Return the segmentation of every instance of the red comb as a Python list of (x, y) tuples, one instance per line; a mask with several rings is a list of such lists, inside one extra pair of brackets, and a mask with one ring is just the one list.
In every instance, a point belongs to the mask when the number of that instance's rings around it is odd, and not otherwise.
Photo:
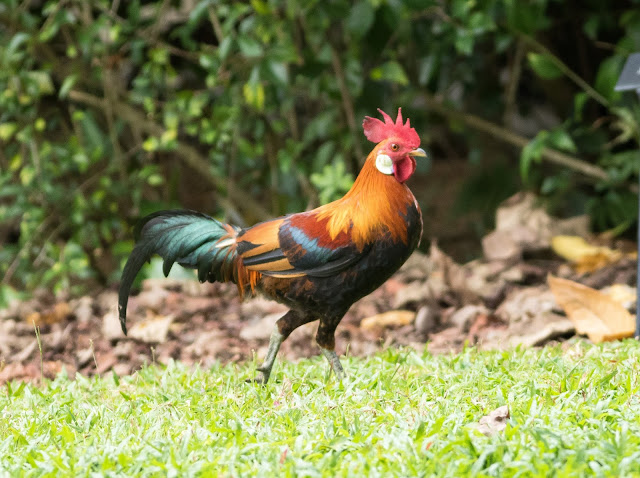
[(395, 123), (388, 114), (378, 108), (385, 121), (383, 122), (377, 118), (365, 117), (363, 124), (364, 133), (368, 140), (378, 143), (392, 137), (396, 138), (403, 142), (410, 148), (417, 148), (420, 143), (420, 139), (415, 129), (411, 127), (409, 118), (404, 125), (401, 108), (398, 108), (398, 114)]

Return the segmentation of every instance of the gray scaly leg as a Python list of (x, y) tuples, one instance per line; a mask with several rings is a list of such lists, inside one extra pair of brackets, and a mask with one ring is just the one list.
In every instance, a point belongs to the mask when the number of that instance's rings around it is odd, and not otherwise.
[(341, 319), (344, 314), (341, 313), (331, 317), (321, 317), (316, 337), (316, 340), (323, 354), (329, 362), (338, 380), (342, 381), (345, 377), (344, 370), (335, 351), (335, 330)]
[(339, 381), (343, 381), (345, 378), (345, 373), (338, 356), (334, 349), (328, 349), (321, 347), (322, 354), (327, 358), (332, 369), (336, 376)]
[(278, 320), (270, 338), (269, 348), (264, 362), (257, 370), (261, 374), (252, 380), (247, 380), (266, 384), (269, 379), (279, 348), (283, 341), (290, 335), (292, 331), (302, 325), (315, 320), (312, 316), (306, 316), (294, 310), (291, 310)]
[(249, 381), (253, 381), (264, 384), (268, 382), (278, 351), (285, 338), (280, 332), (277, 324), (271, 335), (267, 354), (263, 363), (257, 370), (261, 374), (252, 380), (246, 380)]

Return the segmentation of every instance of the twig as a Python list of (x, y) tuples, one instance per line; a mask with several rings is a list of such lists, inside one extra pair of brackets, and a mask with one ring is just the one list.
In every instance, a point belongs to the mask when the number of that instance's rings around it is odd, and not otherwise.
[[(496, 124), (474, 115), (457, 111), (448, 106), (446, 106), (434, 97), (424, 93), (421, 97), (432, 111), (447, 118), (455, 119), (464, 123), (468, 126), (485, 133), (504, 142), (511, 144), (520, 148), (524, 148), (530, 141), (530, 140)], [(609, 176), (604, 169), (577, 158), (550, 148), (543, 148), (541, 155), (542, 159), (555, 164), (569, 168), (591, 178), (602, 180), (610, 180)], [(634, 193), (638, 193), (638, 186), (634, 184), (628, 184), (627, 188)]]
[(95, 354), (95, 350), (94, 343), (92, 339), (89, 340), (90, 344), (90, 347), (92, 355), (93, 360), (96, 368), (96, 374), (100, 377), (99, 367), (97, 361), (97, 359)]
[(150, 39), (156, 40), (159, 34), (162, 30), (164, 17), (166, 13), (169, 9), (171, 5), (169, 0), (163, 0), (159, 7), (157, 7), (155, 15), (150, 25), (142, 30), (143, 35), (147, 38), (152, 38)]
[(208, 12), (211, 24), (218, 41), (218, 46), (223, 42), (224, 36), (221, 24), (219, 19), (212, 5), (208, 6)]
[[(265, 220), (272, 217), (265, 208), (252, 198), (243, 193), (243, 189), (232, 181), (214, 175), (211, 171), (208, 159), (202, 156), (198, 150), (185, 142), (177, 141), (176, 152), (187, 165), (196, 171), (206, 180), (215, 187), (226, 192), (230, 199), (251, 216), (253, 216), (259, 220)], [(135, 108), (123, 102), (117, 102), (113, 104), (113, 112), (128, 123), (136, 125), (140, 130), (149, 135), (156, 136), (163, 135), (164, 127), (156, 123)], [(100, 109), (104, 109), (104, 100), (88, 93), (72, 89), (69, 93), (69, 99)]]
[(34, 164), (34, 168), (36, 173), (36, 175), (40, 180), (41, 173), (40, 158), (37, 145), (35, 141), (33, 141), (33, 140), (29, 142), (29, 147)]
[(43, 350), (41, 340), (40, 332), (39, 328), (36, 324), (35, 319), (33, 322), (34, 329), (39, 350), (40, 361), (41, 377), (41, 382), (44, 378), (43, 354)]
[(59, 232), (66, 226), (66, 220), (62, 220), (64, 221), (58, 224), (42, 243), (40, 250), (33, 261), (33, 266), (38, 267), (43, 260), (44, 254), (46, 249), (46, 245), (49, 244), (52, 238), (56, 237)]
[(514, 33), (522, 40), (540, 53), (546, 54), (556, 67), (566, 76), (582, 89), (586, 93), (595, 100), (604, 106), (608, 108), (610, 104), (608, 100), (599, 93), (590, 85), (570, 68), (547, 48), (542, 44), (532, 37), (521, 32), (511, 32)]
[[(156, 47), (165, 49), (172, 54), (193, 62), (199, 64), (200, 55), (198, 53), (180, 49), (180, 48), (165, 42), (157, 38), (151, 38), (146, 32), (146, 30), (136, 30), (133, 34), (137, 37), (147, 42)], [(94, 7), (114, 21), (121, 25), (126, 25), (126, 21), (115, 12), (100, 3), (94, 3)], [(119, 49), (119, 53), (129, 50), (131, 45), (129, 42), (125, 42)]]
[(120, 180), (124, 182), (126, 179), (126, 168), (117, 132), (115, 127), (114, 114), (112, 104), (116, 102), (118, 98), (118, 93), (113, 86), (118, 84), (114, 74), (107, 65), (106, 58), (106, 54), (103, 60), (103, 72), (102, 76), (103, 88), (105, 96), (104, 107), (104, 113), (106, 118), (109, 137), (113, 147), (114, 159), (117, 165), (120, 176)]
[(300, 136), (299, 129), (298, 120), (295, 109), (295, 106), (292, 106), (287, 112), (286, 114), (289, 125), (289, 128), (291, 133), (291, 137), (296, 143), (300, 142)]
[(55, 216), (49, 215), (37, 228), (29, 237), (22, 247), (18, 252), (9, 266), (0, 284), (8, 284), (16, 270), (18, 266), (21, 257), (31, 246), (34, 241), (41, 232), (46, 229), (53, 220)]
[(265, 135), (265, 153), (269, 165), (271, 202), (271, 208), (274, 213), (277, 214), (278, 208), (278, 197), (277, 192), (279, 188), (278, 183), (278, 166), (277, 153), (275, 145), (274, 133), (269, 128)]
[(341, 61), (338, 53), (335, 47), (332, 44), (331, 49), (331, 54), (332, 66), (337, 80), (341, 95), (342, 103), (348, 126), (353, 138), (353, 146), (358, 162), (362, 161), (364, 158), (363, 152), (358, 137), (357, 125), (355, 119), (355, 114), (352, 99), (346, 83), (345, 76)]
[(525, 49), (524, 43), (522, 40), (518, 39), (509, 81), (505, 95), (505, 108), (503, 118), (503, 122), (505, 125), (512, 115), (515, 109), (518, 88), (520, 81), (522, 69), (522, 62), (524, 57)]

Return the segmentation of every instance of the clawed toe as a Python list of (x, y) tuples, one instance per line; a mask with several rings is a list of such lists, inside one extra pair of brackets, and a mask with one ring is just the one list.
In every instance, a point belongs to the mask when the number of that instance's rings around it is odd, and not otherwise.
[(256, 377), (248, 379), (245, 380), (246, 383), (255, 383), (264, 385), (268, 382), (269, 378), (269, 375), (259, 368), (256, 370), (260, 373)]

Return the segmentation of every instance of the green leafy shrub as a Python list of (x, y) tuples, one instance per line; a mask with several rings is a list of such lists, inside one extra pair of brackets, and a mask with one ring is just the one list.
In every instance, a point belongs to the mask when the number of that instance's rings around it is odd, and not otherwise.
[[(633, 222), (634, 194), (629, 188), (639, 167), (637, 114), (612, 87), (627, 53), (640, 49), (638, 1), (621, 2), (615, 9), (602, 2), (486, 0), (445, 2), (405, 0), (314, 1), (148, 0), (54, 0), (39, 2), (6, 1), (0, 7), (0, 266), (2, 286), (24, 291), (43, 286), (63, 292), (116, 281), (122, 260), (131, 248), (130, 226), (140, 215), (162, 207), (190, 206), (243, 224), (316, 205), (344, 192), (369, 148), (359, 128), (362, 117), (380, 107), (391, 112), (400, 104), (437, 160), (446, 151), (464, 155), (489, 168), (494, 163), (484, 152), (488, 139), (517, 147), (504, 149), (503, 158), (516, 158), (522, 146), (521, 169), (523, 180), (562, 206), (581, 198), (601, 229)], [(535, 119), (541, 104), (553, 118), (546, 124)], [(533, 122), (533, 131), (522, 131), (512, 118)], [(491, 204), (501, 198), (492, 190)], [(503, 196), (515, 187), (505, 184)]]

